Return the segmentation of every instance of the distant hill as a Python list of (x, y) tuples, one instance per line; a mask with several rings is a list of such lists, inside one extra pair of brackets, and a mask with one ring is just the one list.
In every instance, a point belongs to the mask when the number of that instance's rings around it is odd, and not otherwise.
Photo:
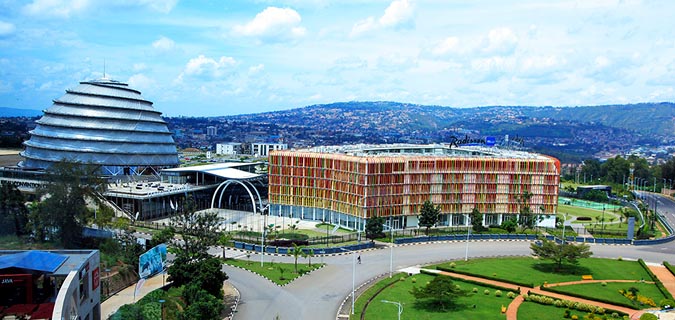
[(34, 117), (43, 115), (41, 110), (27, 109), (12, 108), (0, 107), (0, 117)]
[(643, 134), (661, 135), (671, 137), (675, 136), (675, 104), (670, 102), (596, 106), (568, 107), (497, 106), (462, 108), (420, 105), (394, 102), (341, 102), (332, 104), (314, 105), (288, 110), (226, 117), (236, 119), (254, 121), (268, 121), (287, 124), (303, 124), (310, 126), (318, 120), (339, 123), (342, 128), (363, 128), (363, 126), (392, 127), (405, 126), (413, 130), (441, 129), (451, 127), (459, 127), (491, 131), (496, 128), (513, 129), (535, 125), (534, 129), (553, 128), (557, 121), (567, 121), (587, 125), (597, 125), (631, 131)]

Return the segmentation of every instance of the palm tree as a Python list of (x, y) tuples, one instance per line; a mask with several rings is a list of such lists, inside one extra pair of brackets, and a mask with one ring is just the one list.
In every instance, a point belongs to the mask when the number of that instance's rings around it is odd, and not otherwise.
[(295, 261), (295, 273), (298, 273), (297, 264), (297, 263), (299, 256), (303, 255), (303, 247), (301, 246), (296, 245), (298, 244), (293, 243), (293, 248), (289, 250), (289, 255), (291, 255), (294, 257)]

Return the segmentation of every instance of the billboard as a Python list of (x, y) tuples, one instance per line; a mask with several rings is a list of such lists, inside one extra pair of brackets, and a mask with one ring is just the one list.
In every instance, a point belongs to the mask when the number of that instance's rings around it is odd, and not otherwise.
[(161, 244), (152, 248), (145, 253), (139, 256), (139, 276), (142, 278), (146, 278), (155, 274), (162, 272), (167, 258), (167, 249), (166, 244)]

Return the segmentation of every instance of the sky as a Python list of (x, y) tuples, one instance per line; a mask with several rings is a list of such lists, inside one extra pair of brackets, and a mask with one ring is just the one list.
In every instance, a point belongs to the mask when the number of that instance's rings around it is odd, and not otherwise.
[(603, 0), (525, 0), (517, 1), (495, 0), (203, 0), (38, 0), (26, 1), (0, 0), (0, 107), (44, 109), (80, 82), (105, 77), (127, 83), (154, 104), (155, 109), (168, 116), (214, 116), (244, 114), (290, 109), (316, 104), (351, 101), (388, 101), (456, 107), (497, 105), (570, 106), (675, 101), (675, 1)]

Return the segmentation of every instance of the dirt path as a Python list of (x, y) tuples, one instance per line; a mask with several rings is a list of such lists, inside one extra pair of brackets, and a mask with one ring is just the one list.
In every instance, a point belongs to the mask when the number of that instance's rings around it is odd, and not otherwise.
[[(601, 307), (605, 309), (611, 309), (626, 313), (630, 316), (630, 319), (638, 319), (646, 311), (628, 308), (576, 297), (569, 296), (552, 292), (544, 291), (538, 288), (532, 288), (522, 287), (508, 283), (471, 276), (450, 272), (442, 271), (437, 273), (454, 277), (502, 287), (511, 289), (517, 292), (520, 290), (532, 294), (543, 295), (558, 299), (569, 300), (588, 304)], [(519, 295), (520, 301), (516, 301), (516, 299), (509, 304), (506, 313), (506, 320), (517, 320), (517, 312), (518, 308), (522, 302), (522, 295)], [(580, 283), (586, 283), (594, 280), (588, 280), (586, 281), (580, 281)], [(672, 282), (675, 286), (675, 277)]]
[(664, 266), (656, 266), (648, 265), (649, 268), (663, 284), (667, 290), (671, 293), (671, 295), (675, 296), (675, 276)]

